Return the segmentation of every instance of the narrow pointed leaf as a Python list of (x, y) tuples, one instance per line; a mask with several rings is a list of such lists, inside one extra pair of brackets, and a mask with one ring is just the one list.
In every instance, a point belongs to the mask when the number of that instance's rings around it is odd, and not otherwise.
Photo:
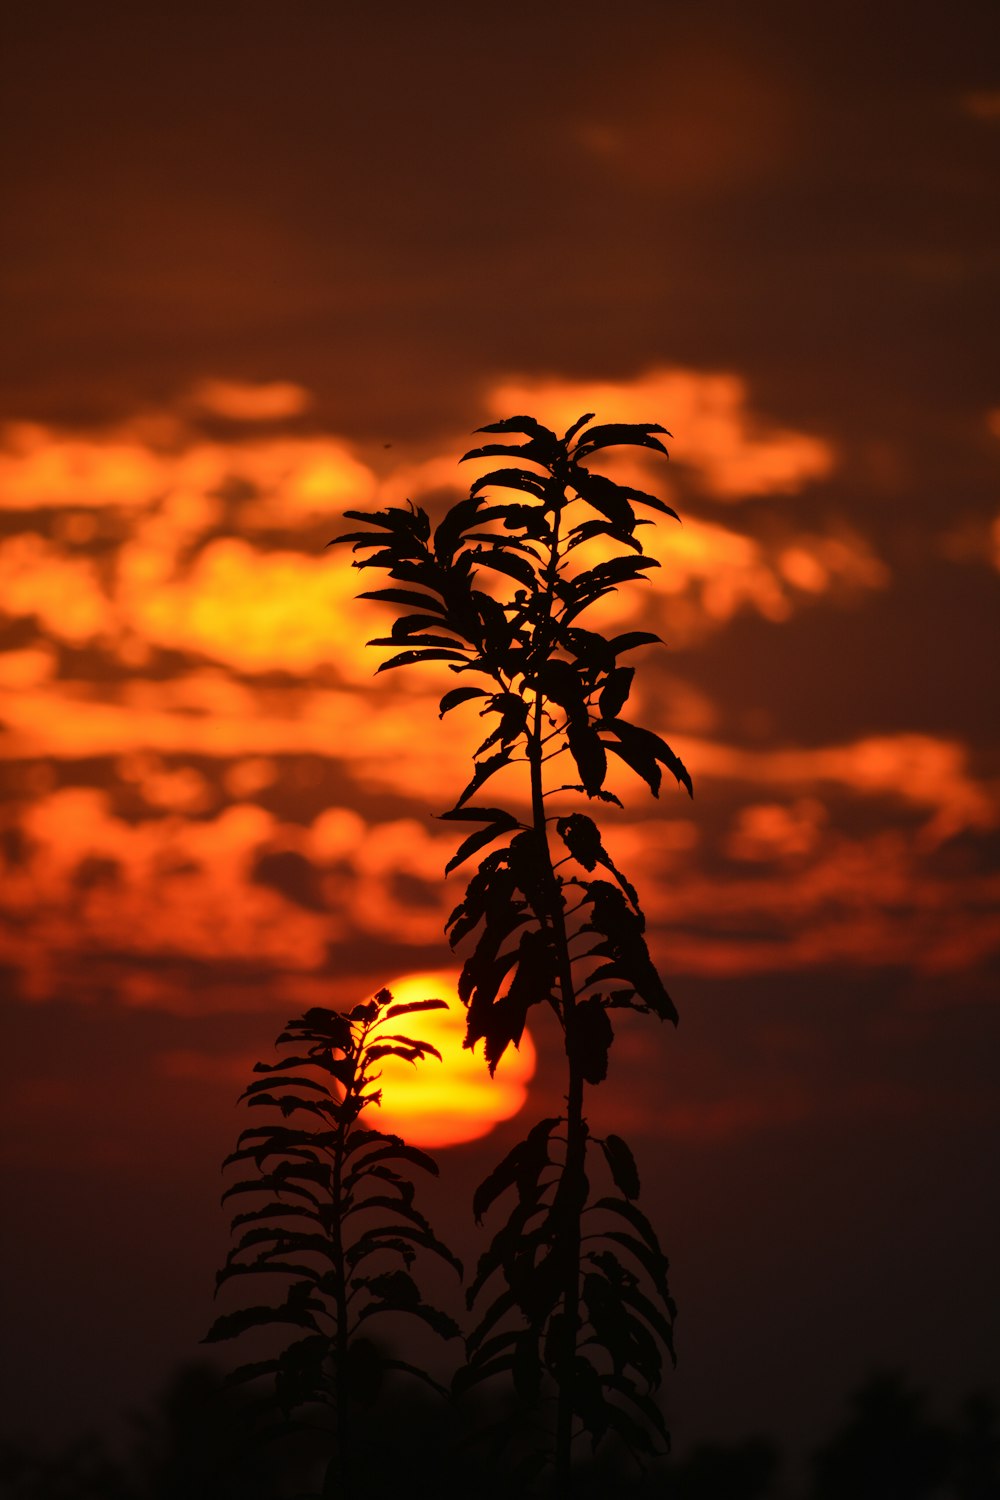
[(464, 686), (449, 690), (442, 696), (439, 706), (439, 717), (443, 718), (444, 715), (463, 702), (479, 697), (488, 697), (487, 691), (481, 688), (469, 686)]
[(626, 1142), (619, 1136), (612, 1134), (603, 1139), (600, 1143), (616, 1185), (628, 1200), (638, 1198), (640, 1191), (640, 1184), (638, 1170), (632, 1153)]
[(569, 427), (564, 435), (562, 442), (564, 447), (568, 449), (572, 441), (583, 427), (592, 420), (595, 414), (591, 412), (583, 414)]
[(516, 468), (503, 468), (491, 472), (475, 480), (470, 488), (470, 494), (475, 495), (489, 486), (515, 489), (542, 498), (546, 492), (546, 482), (544, 478), (533, 471)]
[(545, 442), (550, 442), (555, 448), (558, 444), (556, 434), (529, 415), (516, 415), (480, 427), (476, 432), (489, 433), (498, 433), (511, 432), (520, 433)]
[(500, 837), (509, 830), (510, 825), (502, 823), (493, 823), (469, 836), (465, 839), (445, 866), (446, 875), (459, 866), (474, 853)]
[(392, 1005), (385, 1011), (385, 1019), (390, 1019), (402, 1015), (424, 1011), (444, 1009), (448, 1009), (448, 1003), (442, 999), (430, 998), (424, 1000), (409, 1002), (404, 1002)]
[(472, 779), (462, 793), (455, 809), (461, 808), (476, 791), (497, 771), (508, 764), (510, 760), (511, 752), (510, 748), (504, 748), (477, 765)]
[(428, 609), (439, 615), (445, 615), (445, 605), (434, 596), (413, 590), (386, 588), (378, 590), (366, 591), (358, 594), (358, 598), (403, 605), (405, 607), (414, 607)]
[(456, 650), (435, 649), (411, 650), (400, 653), (382, 664), (377, 668), (376, 675), (395, 668), (421, 661), (452, 661), (465, 662), (466, 658), (464, 654)]
[(658, 424), (608, 423), (590, 427), (582, 436), (573, 455), (577, 461), (594, 452), (610, 446), (638, 446), (653, 449), (669, 457), (666, 447), (652, 434), (661, 433), (671, 436), (667, 429)]

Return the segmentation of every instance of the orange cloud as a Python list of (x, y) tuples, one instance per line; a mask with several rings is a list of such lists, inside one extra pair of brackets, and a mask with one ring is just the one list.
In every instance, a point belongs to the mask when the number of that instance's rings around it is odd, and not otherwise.
[(131, 627), (149, 643), (206, 655), (249, 673), (276, 670), (303, 674), (326, 662), (346, 669), (351, 677), (369, 676), (374, 666), (356, 624), (349, 633), (342, 627), (357, 588), (356, 575), (333, 565), (329, 557), (309, 558), (293, 552), (263, 551), (233, 536), (209, 542), (189, 569), (176, 578), (156, 577), (161, 555), (137, 545), (123, 550), (120, 604)]
[(816, 798), (803, 798), (789, 806), (779, 803), (753, 804), (742, 809), (728, 840), (727, 851), (732, 859), (750, 861), (795, 858), (810, 854), (816, 849), (828, 816), (826, 808)]
[[(188, 496), (205, 512), (216, 513), (220, 494), (234, 489), (241, 528), (254, 525), (289, 528), (301, 525), (302, 518), (322, 514), (334, 517), (346, 506), (367, 504), (374, 494), (374, 475), (343, 440), (331, 437), (273, 437), (209, 443), (193, 435), (169, 412), (140, 417), (122, 427), (81, 436), (27, 423), (6, 426), (0, 448), (0, 508), (9, 510), (116, 509), (126, 512), (181, 513)], [(182, 518), (179, 530), (183, 541), (190, 529)], [(168, 540), (173, 527), (159, 528)]]
[[(130, 751), (175, 756), (207, 756), (221, 761), (258, 762), (252, 776), (260, 775), (262, 760), (281, 754), (314, 754), (346, 766), (361, 786), (407, 794), (424, 807), (438, 799), (443, 808), (469, 775), (470, 752), (477, 741), (478, 718), (473, 717), (440, 735), (434, 693), (401, 697), (384, 678), (367, 695), (359, 692), (246, 687), (220, 672), (208, 671), (165, 682), (132, 681), (122, 690), (99, 684), (62, 681), (34, 689), (0, 687), (0, 713), (7, 730), (0, 740), (0, 758), (11, 760), (78, 760), (81, 756), (118, 757)], [(400, 744), (408, 744), (407, 756), (400, 757)]]
[(920, 837), (928, 848), (966, 828), (990, 829), (1000, 821), (1000, 810), (995, 793), (971, 775), (967, 748), (957, 742), (920, 734), (865, 737), (848, 744), (810, 749), (747, 750), (711, 741), (674, 738), (674, 746), (689, 765), (697, 766), (699, 778), (714, 778), (749, 786), (767, 785), (784, 789), (838, 787), (860, 796), (878, 796), (920, 807), (932, 814)]
[[(491, 388), (487, 402), (492, 418), (527, 410), (558, 430), (564, 430), (585, 411), (594, 410), (602, 422), (652, 421), (668, 427), (675, 436), (666, 443), (676, 461), (694, 470), (707, 493), (720, 500), (734, 500), (757, 495), (792, 494), (833, 472), (836, 451), (828, 440), (767, 424), (750, 412), (747, 384), (739, 375), (667, 367), (652, 370), (628, 380), (587, 382), (548, 378), (509, 381)], [(656, 467), (657, 480), (662, 483), (662, 467)]]
[(115, 617), (113, 607), (94, 561), (69, 555), (34, 532), (24, 532), (0, 541), (0, 596), (3, 612), (10, 618), (34, 618), (53, 638), (76, 644), (83, 644), (110, 634)]
[[(340, 438), (278, 436), (209, 443), (163, 412), (86, 438), (24, 425), (10, 430), (0, 461), (1, 504), (11, 513), (47, 510), (46, 536), (29, 528), (0, 541), (0, 594), (7, 618), (36, 621), (37, 637), (0, 660), (1, 750), (26, 799), (10, 816), (25, 851), (4, 868), (0, 953), (39, 998), (82, 983), (131, 1005), (197, 1008), (201, 1001), (163, 967), (193, 961), (224, 976), (212, 985), (212, 1006), (330, 1003), (330, 944), (406, 943), (440, 951), (443, 919), (454, 898), (440, 876), (457, 840), (448, 827), (402, 816), (368, 821), (352, 806), (331, 806), (308, 825), (288, 825), (254, 802), (280, 775), (278, 756), (312, 754), (338, 769), (339, 783), (408, 800), (417, 808), (445, 807), (465, 780), (480, 723), (472, 709), (437, 724), (436, 696), (455, 681), (445, 667), (372, 679), (379, 655), (364, 648), (390, 615), (353, 599), (364, 582), (344, 553), (311, 555), (273, 541), (335, 514), (383, 495), (394, 503), (465, 476), (454, 457), (424, 448), (366, 463)], [(608, 844), (643, 892), (668, 971), (738, 973), (848, 961), (954, 967), (996, 949), (996, 923), (983, 913), (997, 893), (979, 877), (932, 879), (921, 863), (948, 837), (998, 826), (998, 791), (975, 776), (963, 744), (924, 734), (865, 737), (846, 744), (748, 751), (716, 740), (714, 704), (689, 690), (667, 735), (702, 783), (725, 782), (744, 802), (728, 828), (709, 832), (664, 800), (665, 817), (613, 824)], [(686, 524), (662, 526), (652, 549), (663, 561), (648, 587), (601, 601), (607, 628), (641, 617), (676, 641), (750, 610), (779, 621), (814, 600), (886, 585), (888, 572), (864, 539), (844, 530), (759, 537), (682, 509)], [(510, 382), (489, 392), (490, 416), (528, 406), (559, 426), (593, 403), (605, 420), (663, 417), (678, 430), (681, 458), (712, 497), (791, 493), (831, 472), (835, 454), (823, 440), (759, 423), (737, 378), (666, 369), (620, 383)], [(848, 798), (919, 811), (921, 829), (852, 842), (837, 832), (835, 802)], [(298, 387), (216, 388), (198, 398), (253, 422), (292, 416)], [(55, 785), (70, 762), (106, 758), (136, 818), (118, 816), (110, 793)], [(104, 680), (58, 677), (55, 644), (96, 645), (127, 669)], [(180, 652), (205, 664), (156, 681), (142, 673), (153, 650)], [(512, 769), (495, 783), (500, 800), (525, 803), (524, 776)], [(243, 981), (224, 975), (250, 957), (260, 973)], [(626, 771), (610, 783), (634, 792)]]
[(190, 398), (194, 405), (214, 414), (235, 420), (252, 422), (281, 420), (301, 414), (312, 404), (312, 397), (304, 387), (288, 381), (255, 383), (209, 379), (201, 382), (192, 389)]
[[(381, 477), (335, 437), (287, 437), (206, 442), (168, 413), (151, 413), (113, 431), (81, 436), (23, 424), (8, 429), (0, 460), (0, 506), (51, 513), (50, 537), (27, 530), (0, 543), (0, 584), (6, 614), (35, 621), (48, 636), (75, 645), (95, 643), (140, 668), (151, 647), (195, 653), (243, 672), (311, 673), (328, 665), (353, 682), (369, 679), (375, 662), (362, 643), (389, 614), (353, 604), (361, 581), (346, 557), (253, 543), (255, 532), (296, 532), (322, 515), (334, 531), (343, 508), (425, 494), (429, 487), (468, 480), (457, 467), (458, 439), (447, 454), (404, 458)], [(752, 537), (691, 515), (683, 528), (663, 530), (662, 563), (650, 593), (670, 598), (674, 638), (725, 622), (745, 607), (774, 620), (787, 619), (801, 596), (885, 582), (884, 570), (857, 537), (802, 537), (778, 552)], [(609, 418), (633, 416), (643, 401), (679, 403), (677, 425), (687, 430), (687, 458), (715, 494), (795, 489), (819, 471), (812, 438), (758, 432), (744, 410), (745, 392), (736, 378), (668, 371), (593, 390)], [(581, 387), (559, 382), (538, 387), (498, 387), (489, 399), (514, 406), (543, 398), (573, 414), (586, 397)], [(601, 605), (609, 621), (624, 620), (645, 608), (645, 596), (621, 594)], [(85, 552), (104, 512), (101, 563)], [(286, 399), (285, 386), (263, 388), (275, 409)], [(219, 382), (207, 382), (201, 389), (217, 398)]]
[(720, 879), (687, 881), (668, 909), (656, 900), (646, 904), (650, 919), (674, 927), (658, 939), (653, 951), (667, 974), (683, 972), (720, 977), (803, 971), (819, 967), (872, 969), (881, 966), (931, 973), (959, 972), (976, 966), (1000, 953), (1000, 880), (986, 878), (932, 879), (920, 871), (913, 848), (889, 835), (865, 843), (842, 843), (811, 868), (742, 883)]
[[(455, 895), (441, 879), (454, 842), (449, 830), (433, 831), (414, 819), (368, 824), (349, 808), (330, 808), (309, 826), (282, 824), (263, 808), (249, 803), (232, 805), (207, 818), (189, 816), (201, 806), (202, 784), (195, 781), (193, 800), (187, 775), (163, 771), (154, 760), (132, 755), (119, 764), (123, 778), (140, 783), (169, 813), (131, 822), (114, 814), (109, 793), (91, 788), (66, 788), (39, 795), (21, 810), (16, 821), (26, 854), (5, 869), (1, 907), (12, 922), (0, 937), (0, 955), (28, 974), (32, 993), (45, 994), (53, 966), (86, 954), (115, 953), (146, 961), (180, 957), (209, 963), (252, 958), (264, 975), (272, 968), (305, 974), (326, 970), (329, 943), (354, 935), (420, 945), (441, 945), (444, 919)], [(314, 874), (316, 889), (328, 899), (304, 908), (295, 892), (259, 874), (276, 853)], [(123, 996), (127, 1003), (149, 1004), (171, 992), (156, 978), (127, 982)]]
[(162, 461), (145, 443), (109, 435), (98, 440), (70, 436), (34, 424), (14, 424), (4, 429), (0, 458), (0, 510), (72, 507), (121, 507), (127, 510), (147, 505), (162, 484)]

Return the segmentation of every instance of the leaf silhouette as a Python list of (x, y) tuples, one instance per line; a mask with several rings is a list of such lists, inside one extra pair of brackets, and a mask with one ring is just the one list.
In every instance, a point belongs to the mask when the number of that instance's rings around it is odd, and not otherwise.
[(428, 610), (437, 615), (443, 615), (447, 612), (444, 604), (432, 595), (414, 590), (388, 588), (363, 592), (357, 596), (360, 598), (396, 604)]
[(391, 1019), (401, 1015), (433, 1010), (448, 1009), (448, 1004), (443, 1000), (433, 998), (418, 1001), (414, 1001), (390, 1005), (385, 1012), (385, 1019)]
[(634, 668), (615, 668), (607, 677), (599, 699), (599, 706), (602, 719), (607, 721), (616, 719), (628, 698), (634, 676)]
[(608, 1055), (614, 1036), (613, 1030), (605, 1009), (596, 997), (591, 996), (576, 1003), (573, 1027), (569, 1035), (569, 1043), (572, 1057), (580, 1069), (584, 1081), (593, 1084), (601, 1083), (607, 1075)]
[(477, 432), (492, 433), (515, 432), (527, 435), (550, 445), (554, 454), (558, 449), (556, 434), (529, 415), (519, 415), (509, 418), (502, 419), (478, 428)]
[(653, 449), (667, 456), (667, 448), (652, 434), (659, 433), (672, 436), (666, 429), (658, 424), (640, 424), (610, 423), (590, 427), (581, 435), (574, 454), (577, 461), (594, 452), (610, 446), (640, 446)]
[(461, 703), (477, 697), (487, 697), (486, 689), (472, 686), (464, 686), (450, 690), (444, 694), (440, 701), (439, 710), (439, 718), (443, 716)]
[(453, 812), (461, 808), (476, 791), (497, 771), (509, 763), (511, 756), (511, 751), (510, 747), (504, 747), (482, 762), (477, 763), (474, 774), (472, 778), (460, 796)]
[(461, 651), (451, 649), (429, 648), (427, 649), (405, 651), (380, 664), (376, 670), (377, 674), (421, 661), (448, 661), (463, 662), (467, 659)]
[(610, 1133), (600, 1144), (607, 1160), (615, 1183), (627, 1199), (637, 1199), (640, 1192), (639, 1174), (632, 1153), (626, 1142), (619, 1136)]
[(474, 481), (470, 488), (470, 495), (476, 495), (482, 490), (490, 486), (516, 489), (533, 495), (539, 498), (544, 498), (546, 489), (545, 481), (538, 475), (531, 471), (514, 468), (505, 468), (490, 472)]

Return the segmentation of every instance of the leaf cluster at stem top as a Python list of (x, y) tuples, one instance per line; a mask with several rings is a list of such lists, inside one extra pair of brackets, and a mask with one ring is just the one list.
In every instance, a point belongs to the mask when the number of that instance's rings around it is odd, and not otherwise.
[[(391, 583), (360, 596), (398, 607), (392, 630), (369, 643), (393, 649), (378, 671), (438, 661), (464, 680), (441, 696), (440, 715), (475, 702), (487, 731), (475, 751), (472, 776), (444, 817), (460, 824), (465, 834), (447, 870), (488, 849), (448, 925), (453, 947), (476, 934), (475, 948), (465, 960), (460, 991), (469, 1013), (467, 1046), (481, 1040), (492, 1072), (507, 1046), (519, 1042), (530, 1005), (551, 1003), (589, 1082), (604, 1077), (612, 1033), (607, 1010), (626, 1006), (676, 1021), (676, 1012), (649, 957), (636, 890), (616, 866), (591, 818), (548, 814), (545, 798), (572, 790), (592, 801), (619, 803), (606, 784), (609, 758), (623, 763), (658, 797), (664, 768), (691, 794), (691, 780), (680, 758), (658, 734), (624, 717), (635, 673), (623, 660), (634, 648), (660, 639), (648, 631), (632, 630), (607, 636), (583, 623), (594, 603), (660, 565), (644, 553), (639, 534), (650, 512), (676, 519), (675, 511), (658, 497), (594, 471), (591, 461), (613, 447), (628, 446), (666, 455), (659, 424), (596, 423), (588, 412), (561, 436), (528, 415), (491, 423), (480, 431), (508, 439), (473, 448), (464, 459), (499, 459), (502, 464), (477, 479), (434, 529), (426, 512), (412, 505), (346, 515), (361, 526), (334, 539), (353, 548), (356, 568), (383, 570)], [(511, 765), (528, 774), (532, 817), (476, 800), (486, 783)], [(554, 867), (548, 839), (556, 832), (565, 851)], [(612, 879), (589, 878), (599, 865)]]

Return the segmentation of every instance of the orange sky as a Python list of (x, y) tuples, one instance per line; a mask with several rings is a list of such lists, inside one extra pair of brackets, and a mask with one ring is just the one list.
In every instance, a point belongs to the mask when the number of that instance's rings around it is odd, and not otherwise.
[[(456, 462), (479, 424), (523, 409), (558, 427), (593, 409), (601, 420), (658, 420), (672, 431), (670, 467), (629, 459), (616, 471), (663, 495), (683, 517), (647, 533), (662, 569), (605, 605), (603, 623), (655, 629), (667, 643), (638, 664), (636, 716), (666, 737), (693, 771), (695, 802), (666, 790), (658, 803), (622, 781), (627, 810), (607, 816), (607, 844), (641, 891), (653, 949), (683, 1017), (676, 1036), (622, 1034), (598, 1109), (636, 1135), (651, 1163), (653, 1207), (677, 1205), (680, 1298), (688, 1319), (676, 1398), (690, 1434), (712, 1427), (712, 1356), (727, 1340), (712, 1297), (739, 1284), (742, 1240), (786, 1354), (739, 1387), (762, 1329), (743, 1313), (747, 1350), (719, 1407), (721, 1424), (807, 1430), (868, 1360), (902, 1363), (947, 1388), (984, 1377), (994, 1339), (975, 1308), (996, 1238), (976, 1217), (989, 1157), (1000, 923), (1000, 749), (991, 676), (1000, 596), (1000, 397), (989, 311), (996, 294), (997, 23), (991, 6), (962, 2), (948, 27), (921, 23), (899, 38), (889, 18), (858, 7), (856, 25), (773, 6), (575, 8), (572, 28), (532, 10), (528, 59), (517, 27), (464, 8), (436, 27), (390, 5), (391, 24), (311, 13), (294, 27), (267, 6), (196, 10), (185, 2), (163, 13), (7, 18), (6, 359), (0, 378), (0, 963), (13, 1074), (5, 1159), (14, 1187), (35, 1181), (34, 1223), (49, 1226), (64, 1190), (94, 1237), (94, 1261), (54, 1310), (78, 1351), (90, 1336), (82, 1313), (125, 1224), (94, 1207), (129, 1193), (155, 1218), (151, 1170), (192, 1232), (171, 1316), (154, 1320), (148, 1379), (197, 1339), (213, 1253), (215, 1162), (229, 1147), (236, 1065), (261, 1054), (294, 1008), (356, 1000), (394, 977), (452, 965), (441, 931), (460, 884), (441, 875), (456, 840), (436, 818), (464, 782), (477, 719), (435, 714), (444, 673), (374, 675), (380, 609), (360, 603), (347, 556), (324, 550), (344, 508), (414, 500), (440, 512), (475, 476)], [(784, 1374), (834, 1246), (851, 1269), (853, 1338), (817, 1334), (816, 1375), (790, 1394)], [(881, 1284), (917, 1242), (908, 1287), (944, 1281), (952, 1317), (925, 1346)], [(944, 1244), (919, 1185), (918, 1159), (951, 1221), (976, 1221), (976, 1253)], [(126, 1355), (105, 1357), (100, 1395), (66, 1401), (97, 1421), (129, 1385)], [(523, 1121), (559, 1100), (542, 1036)], [(768, 1229), (802, 1269), (782, 1282), (768, 1267)], [(37, 1281), (32, 1232), (11, 1241), (11, 1263)], [(458, 1155), (467, 1177), (517, 1122)], [(27, 1376), (18, 1421), (36, 1421), (44, 1379)], [(850, 1140), (870, 1161), (850, 1178), (837, 1143)], [(65, 1185), (85, 1174), (94, 1188), (85, 1204)]]

